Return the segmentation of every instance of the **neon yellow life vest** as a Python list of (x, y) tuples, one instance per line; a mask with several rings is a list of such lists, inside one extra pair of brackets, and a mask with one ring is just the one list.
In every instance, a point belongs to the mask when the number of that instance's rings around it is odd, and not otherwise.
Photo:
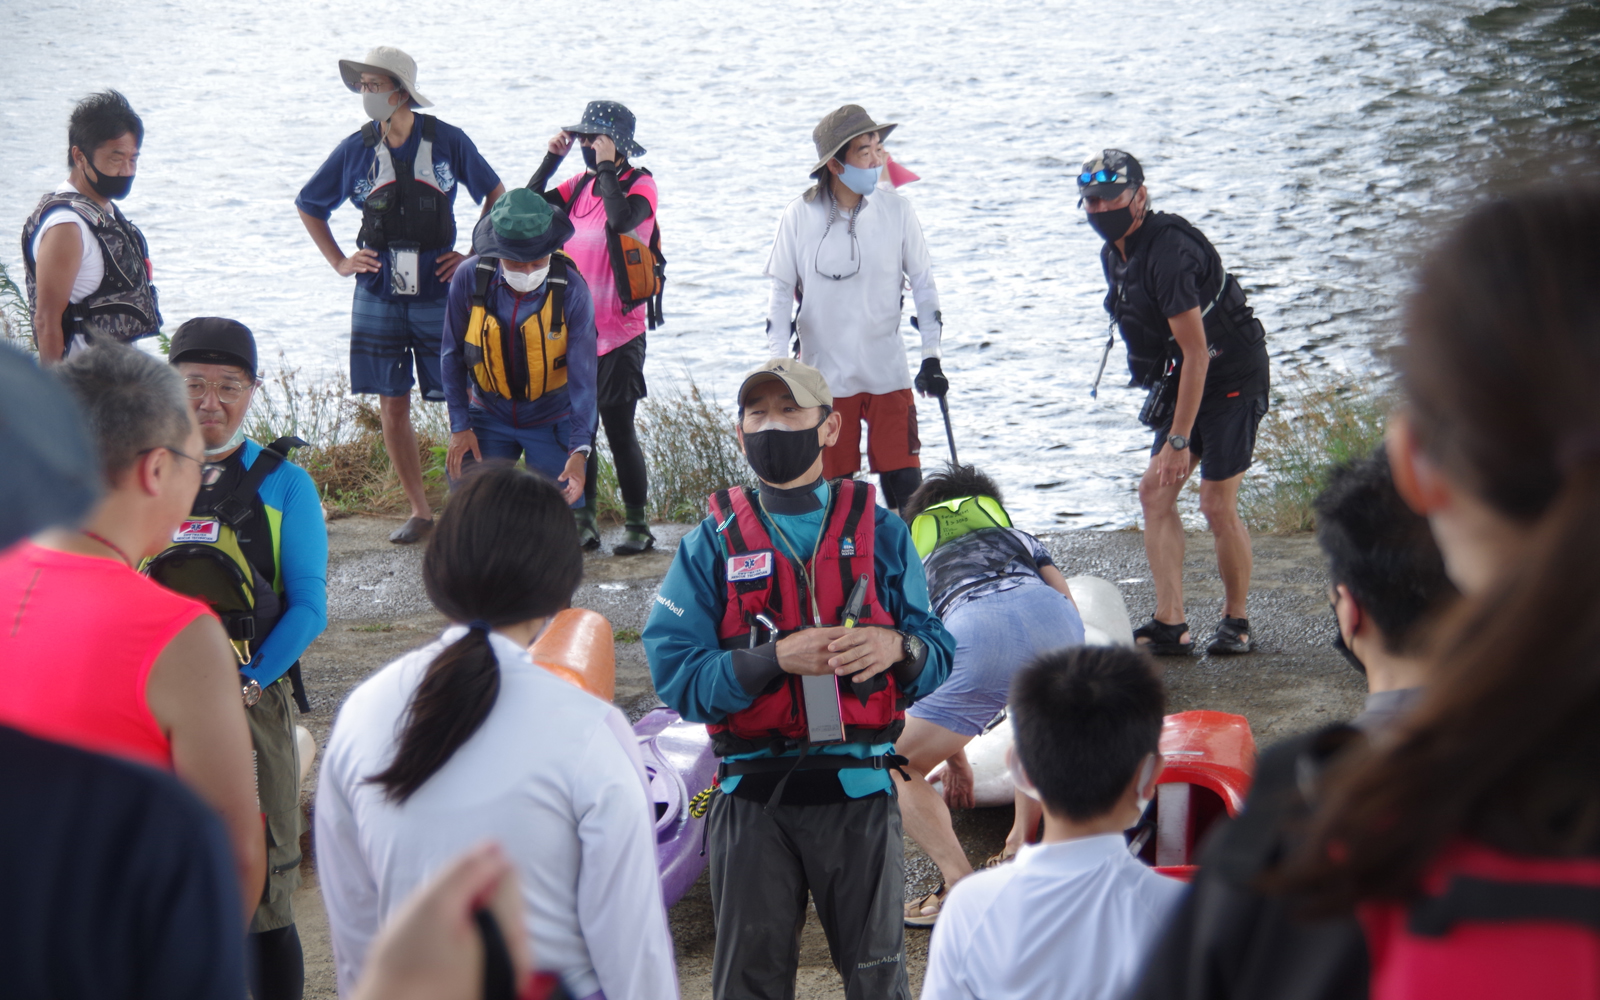
[(564, 299), (571, 259), (556, 252), (551, 255), (547, 281), (548, 289), (543, 307), (525, 320), (518, 330), (505, 327), (487, 306), (488, 286), (500, 262), (493, 258), (480, 258), (475, 269), (475, 288), (465, 334), (464, 356), (475, 385), (482, 391), (512, 401), (532, 401), (567, 385), (568, 376), (567, 363), (568, 329), (564, 313)]
[(980, 495), (955, 498), (930, 506), (912, 520), (910, 528), (913, 541), (919, 555), (924, 559), (939, 545), (973, 531), (994, 528), (1011, 528), (1013, 523), (1004, 509), (993, 497)]

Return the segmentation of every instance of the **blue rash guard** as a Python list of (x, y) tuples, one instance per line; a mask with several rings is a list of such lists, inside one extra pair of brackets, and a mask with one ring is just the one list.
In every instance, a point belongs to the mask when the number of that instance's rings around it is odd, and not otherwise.
[[(467, 322), (470, 315), (478, 255), (461, 261), (449, 286), (441, 356), (441, 373), (452, 433), (471, 429), (469, 413), (474, 407), (501, 423), (517, 429), (546, 425), (571, 414), (571, 435), (565, 446), (570, 453), (580, 447), (592, 445), (596, 418), (597, 341), (592, 298), (587, 285), (575, 267), (570, 267), (563, 305), (567, 327), (568, 384), (531, 402), (518, 402), (479, 392), (473, 384), (464, 357)], [(487, 308), (505, 328), (517, 328), (544, 307), (549, 285), (547, 281), (528, 294), (517, 294), (505, 281), (498, 267), (487, 291)]]
[[(264, 688), (283, 676), (327, 626), (326, 578), (328, 559), (328, 538), (320, 496), (308, 472), (289, 461), (283, 461), (263, 481), (258, 492), (272, 529), (277, 555), (274, 588), (284, 597), (284, 609), (276, 625), (242, 672), (255, 680)], [(253, 465), (263, 448), (248, 437), (240, 448), (245, 469)]]
[[(721, 649), (718, 629), (726, 606), (725, 549), (716, 524), (709, 516), (682, 540), (642, 635), (655, 689), (664, 702), (689, 721), (714, 724), (752, 704), (759, 690), (749, 691), (735, 672), (732, 651)], [(874, 566), (878, 597), (900, 631), (918, 636), (927, 646), (927, 660), (921, 673), (901, 690), (910, 701), (927, 695), (947, 679), (957, 643), (931, 612), (923, 568), (906, 527), (898, 516), (881, 506), (874, 509)], [(798, 552), (812, 552), (825, 519), (826, 509), (795, 515), (774, 515), (758, 507), (758, 514), (769, 527), (776, 524)], [(855, 768), (836, 772), (846, 795), (855, 799), (892, 789), (888, 770)], [(811, 753), (842, 754), (865, 758), (889, 753), (893, 745), (838, 744), (814, 748)], [(724, 794), (732, 792), (742, 776), (731, 776), (721, 783)], [(817, 485), (818, 498), (826, 503), (827, 483)], [(727, 758), (771, 756), (770, 750)]]

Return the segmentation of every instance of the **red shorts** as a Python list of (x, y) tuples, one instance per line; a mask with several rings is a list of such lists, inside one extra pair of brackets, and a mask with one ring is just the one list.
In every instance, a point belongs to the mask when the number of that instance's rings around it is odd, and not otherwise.
[(861, 422), (865, 420), (868, 432), (867, 449), (871, 472), (880, 472), (920, 467), (920, 447), (913, 390), (906, 389), (886, 394), (858, 394), (834, 399), (833, 408), (842, 417), (842, 427), (837, 443), (824, 451), (824, 478), (831, 479), (846, 477), (860, 471), (861, 437)]

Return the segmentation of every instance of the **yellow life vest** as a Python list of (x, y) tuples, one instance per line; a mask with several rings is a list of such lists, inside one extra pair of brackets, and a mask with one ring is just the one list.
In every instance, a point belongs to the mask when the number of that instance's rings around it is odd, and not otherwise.
[(567, 385), (568, 327), (563, 309), (569, 269), (575, 266), (565, 254), (552, 253), (550, 260), (545, 305), (515, 329), (503, 325), (488, 307), (488, 287), (500, 262), (493, 258), (480, 258), (475, 269), (474, 291), (465, 335), (464, 356), (475, 385), (483, 392), (513, 401), (532, 401)]

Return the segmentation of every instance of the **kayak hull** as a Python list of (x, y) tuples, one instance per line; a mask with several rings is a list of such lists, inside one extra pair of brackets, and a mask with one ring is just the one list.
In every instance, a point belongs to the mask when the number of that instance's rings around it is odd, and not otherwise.
[(685, 722), (671, 709), (659, 706), (633, 726), (650, 781), (657, 854), (664, 904), (669, 907), (680, 901), (706, 869), (705, 842), (705, 818), (691, 815), (691, 799), (714, 781), (717, 763), (705, 725)]

